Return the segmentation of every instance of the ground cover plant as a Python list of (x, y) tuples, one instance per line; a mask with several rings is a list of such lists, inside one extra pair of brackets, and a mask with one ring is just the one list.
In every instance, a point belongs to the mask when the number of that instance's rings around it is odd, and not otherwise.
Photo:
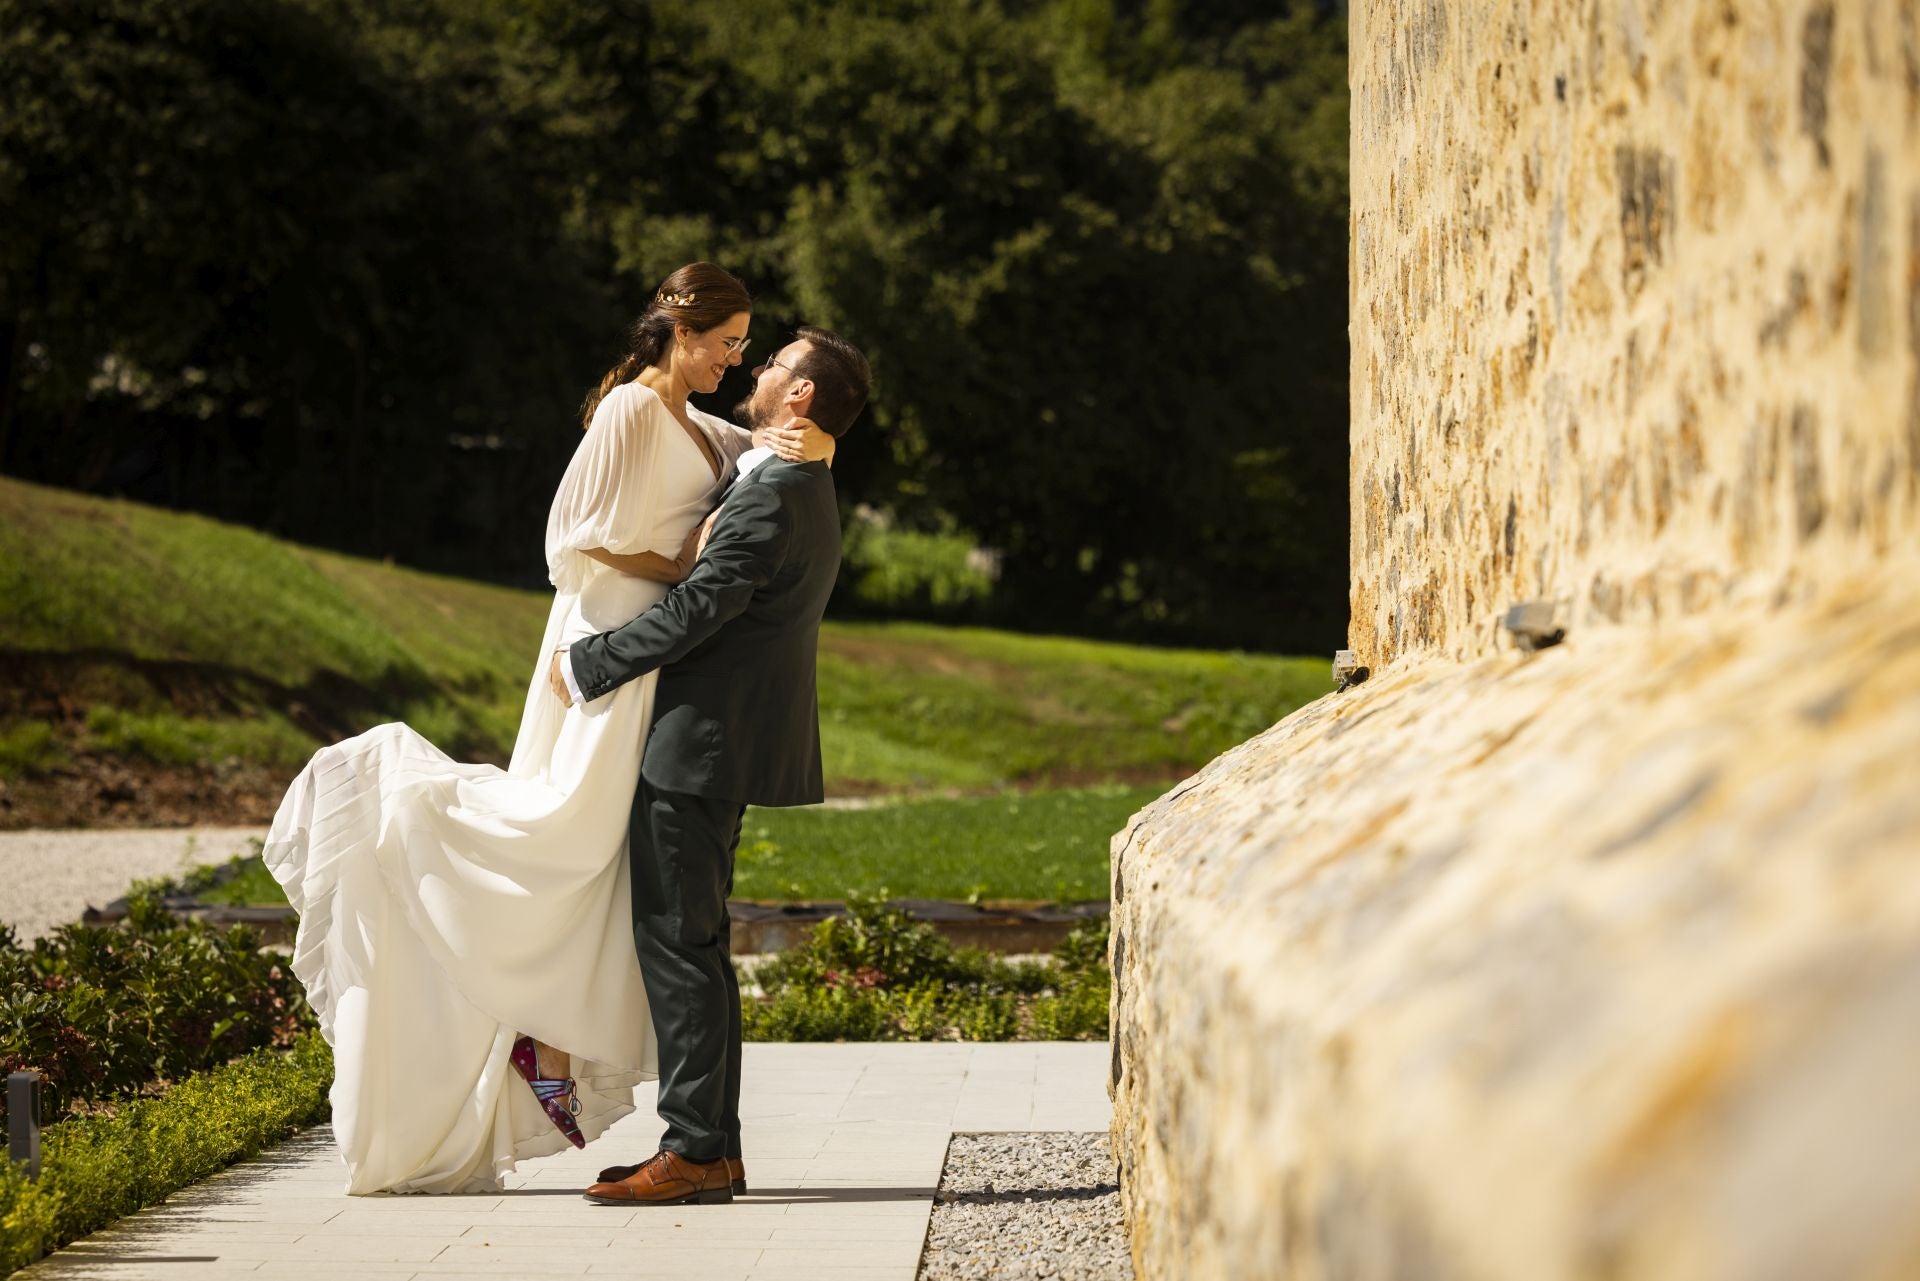
[(1048, 958), (1005, 958), (981, 950), (956, 948), (930, 927), (885, 904), (885, 893), (851, 898), (847, 915), (817, 924), (806, 943), (762, 963), (744, 978), (759, 991), (743, 1000), (743, 1028), (746, 1039), (774, 1041), (1105, 1039), (1109, 1024), (1108, 923), (1104, 920), (1078, 928)]
[[(265, 820), (297, 765), (316, 747), (388, 720), (405, 720), (458, 759), (506, 760), (550, 597), (311, 550), (219, 521), (0, 479), (0, 777), (0, 826)], [(1325, 661), (1125, 645), (920, 624), (828, 622), (821, 636), (820, 693), (828, 792), (841, 795), (1053, 788), (1108, 781), (1170, 783), (1327, 689)]]

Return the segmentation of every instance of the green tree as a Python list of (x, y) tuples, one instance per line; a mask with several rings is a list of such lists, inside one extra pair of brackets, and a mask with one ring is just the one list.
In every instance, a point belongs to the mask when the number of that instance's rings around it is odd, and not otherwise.
[(637, 292), (687, 256), (713, 256), (749, 273), (770, 313), (839, 327), (868, 349), (879, 381), (872, 421), (886, 447), (850, 450), (852, 489), (931, 529), (948, 513), (1006, 555), (1002, 608), (1034, 625), (1163, 631), (1331, 647), (1344, 623), (1345, 525), (1344, 230), (1344, 111), (1322, 108), (1343, 90), (1341, 31), (1308, 10), (1187, 44), (1176, 22), (1120, 18), (1086, 5), (1009, 10), (990, 3), (820, 7), (791, 0), (655, 6), (678, 54), (681, 119), (710, 144), (705, 167), (647, 187), (611, 218), (619, 255)]
[(0, 0), (0, 468), (202, 508), (336, 546), (496, 577), (539, 573), (539, 526), (583, 390), (617, 357), (621, 327), (669, 269), (695, 257), (727, 263), (756, 288), (760, 347), (800, 319), (840, 328), (870, 352), (878, 377), (869, 434), (847, 451), (837, 475), (843, 495), (890, 509), (904, 532), (962, 528), (1004, 554), (996, 617), (1028, 626), (1323, 649), (1338, 642), (1345, 609), (1345, 24), (1317, 7), (1236, 0), (848, 0)]
[[(0, 0), (8, 103), (0, 124), (0, 189), (6, 197), (6, 256), (0, 263), (0, 339), (11, 337), (6, 422), (35, 421), (38, 447), (84, 484), (153, 441), (172, 482), (161, 494), (292, 533), (334, 526), (328, 541), (372, 553), (427, 548), (475, 493), (447, 463), (449, 437), (514, 444), (565, 429), (564, 405), (578, 396), (588, 343), (614, 325), (602, 253), (560, 232), (573, 204), (572, 176), (552, 163), (578, 134), (573, 88), (546, 50), (475, 10), (339, 0), (90, 0)], [(536, 544), (545, 473), (493, 501), (534, 511), (516, 534)]]

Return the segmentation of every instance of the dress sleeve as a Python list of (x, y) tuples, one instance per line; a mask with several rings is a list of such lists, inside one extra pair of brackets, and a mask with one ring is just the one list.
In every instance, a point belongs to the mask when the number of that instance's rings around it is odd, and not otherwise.
[(579, 591), (591, 561), (583, 554), (586, 548), (603, 547), (615, 552), (646, 550), (658, 516), (659, 469), (657, 457), (666, 410), (656, 397), (629, 384), (611, 391), (600, 403), (561, 481), (550, 511), (545, 540), (549, 579), (558, 592)]

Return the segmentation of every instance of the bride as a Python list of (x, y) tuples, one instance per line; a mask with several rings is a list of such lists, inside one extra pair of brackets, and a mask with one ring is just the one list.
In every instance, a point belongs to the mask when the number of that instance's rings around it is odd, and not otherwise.
[(759, 439), (687, 403), (689, 392), (711, 392), (746, 350), (751, 301), (744, 285), (714, 264), (694, 263), (673, 272), (632, 328), (629, 353), (586, 402), (586, 429), (549, 511), (545, 551), (555, 595), (508, 768), (455, 762), (405, 724), (387, 724), (318, 752), (293, 783), (274, 820), (262, 854), (300, 918), (292, 962), (334, 1053), (333, 1124), (348, 1171), (347, 1192), (490, 1192), (519, 1160), (582, 1145), (633, 1109), (632, 1086), (657, 1078), (656, 1040), (633, 944), (626, 835), (657, 678), (651, 674), (593, 702), (565, 707), (548, 692), (545, 657), (577, 638), (616, 628), (644, 611), (691, 571), (703, 524), (749, 444), (765, 444), (790, 461), (827, 457), (833, 438), (799, 418)]

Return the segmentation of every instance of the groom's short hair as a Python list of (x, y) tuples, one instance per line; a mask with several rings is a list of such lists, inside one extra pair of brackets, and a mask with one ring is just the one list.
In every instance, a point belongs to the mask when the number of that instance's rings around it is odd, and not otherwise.
[(807, 341), (811, 348), (796, 360), (795, 373), (814, 382), (814, 391), (808, 414), (824, 431), (837, 438), (843, 436), (860, 414), (871, 390), (871, 371), (867, 360), (855, 345), (832, 331), (812, 326), (802, 326), (796, 331), (795, 341)]

